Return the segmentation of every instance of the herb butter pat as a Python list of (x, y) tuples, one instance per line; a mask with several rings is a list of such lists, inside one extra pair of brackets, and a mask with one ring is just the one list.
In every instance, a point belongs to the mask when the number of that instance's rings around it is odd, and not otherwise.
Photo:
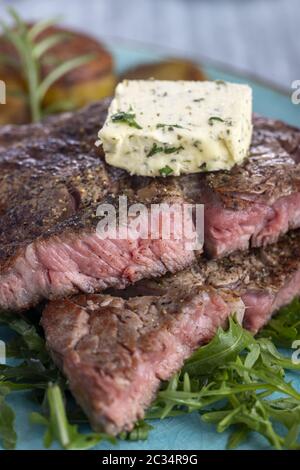
[(111, 165), (125, 169), (132, 174), (148, 176), (166, 176), (229, 169), (234, 165), (242, 162), (248, 153), (252, 132), (252, 98), (251, 87), (219, 81), (213, 82), (165, 81), (148, 80), (144, 81), (126, 81), (117, 86), (115, 97), (111, 103), (106, 121), (99, 133), (99, 142), (103, 145), (106, 161)]

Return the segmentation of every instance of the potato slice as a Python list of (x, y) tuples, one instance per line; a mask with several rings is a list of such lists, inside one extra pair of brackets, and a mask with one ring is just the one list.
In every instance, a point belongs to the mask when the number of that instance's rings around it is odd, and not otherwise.
[(152, 78), (158, 80), (198, 80), (202, 81), (207, 79), (204, 73), (199, 66), (192, 62), (187, 60), (173, 58), (168, 60), (162, 61), (157, 63), (143, 64), (129, 69), (123, 73), (120, 79), (142, 79), (140, 80)]
[[(50, 88), (44, 99), (43, 107), (52, 112), (57, 112), (69, 109), (75, 109), (102, 98), (113, 94), (116, 82), (116, 78), (113, 71), (114, 67), (112, 56), (103, 46), (100, 42), (84, 34), (54, 26), (48, 29), (38, 36), (37, 40), (40, 41), (53, 34), (61, 34), (65, 35), (63, 42), (56, 45), (47, 51), (41, 58), (41, 74), (44, 78), (58, 65), (78, 56), (89, 54), (94, 54), (94, 58), (89, 62), (67, 73)], [(5, 81), (7, 93), (7, 104), (0, 107), (0, 124), (12, 123), (19, 124), (29, 122), (30, 114), (26, 98), (26, 86), (22, 76), (18, 55), (14, 49), (4, 38), (0, 36), (0, 78)]]
[(114, 66), (111, 54), (96, 40), (84, 34), (56, 27), (52, 27), (37, 38), (43, 39), (51, 34), (66, 34), (63, 45), (59, 44), (55, 46), (43, 57), (42, 64), (42, 72), (43, 76), (48, 75), (57, 65), (75, 57), (88, 54), (94, 54), (95, 57), (88, 63), (73, 70), (65, 75), (51, 87), (45, 98), (44, 102), (45, 106), (54, 106), (59, 102), (70, 102), (71, 108), (77, 108), (89, 103), (113, 94), (116, 80), (113, 70)]

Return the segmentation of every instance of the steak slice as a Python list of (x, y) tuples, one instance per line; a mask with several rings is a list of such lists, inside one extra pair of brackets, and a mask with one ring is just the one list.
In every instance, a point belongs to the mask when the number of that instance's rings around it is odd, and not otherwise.
[(225, 289), (230, 291), (241, 298), (245, 306), (245, 313), (242, 325), (254, 334), (266, 324), (274, 313), (281, 307), (290, 303), (295, 297), (300, 295), (300, 229), (285, 235), (278, 243), (258, 248), (251, 249), (250, 252), (239, 252), (218, 260), (203, 261), (201, 259), (189, 269), (172, 276), (166, 276), (159, 280), (141, 281), (135, 288), (135, 295), (143, 295), (144, 292), (151, 293), (163, 294), (171, 287), (182, 285), (182, 289), (189, 289), (191, 285), (196, 284), (216, 289)]
[(241, 253), (216, 261), (200, 262), (191, 269), (158, 280), (142, 281), (135, 286), (113, 295), (81, 295), (68, 300), (50, 302), (43, 313), (42, 322), (48, 347), (55, 361), (67, 377), (73, 394), (86, 413), (95, 430), (104, 429), (109, 433), (116, 434), (123, 430), (130, 430), (136, 420), (143, 417), (144, 411), (151, 402), (161, 380), (166, 380), (182, 367), (183, 362), (198, 346), (207, 342), (213, 337), (218, 326), (226, 324), (226, 318), (235, 311), (241, 321), (245, 310), (243, 325), (254, 333), (263, 326), (278, 308), (289, 303), (295, 296), (300, 294), (300, 231), (285, 236), (277, 245), (253, 249), (249, 254)]
[[(78, 113), (63, 115), (57, 121), (53, 119), (43, 125), (23, 126), (16, 128), (7, 127), (2, 133), (2, 140), (7, 142), (14, 128), (20, 140), (18, 144), (8, 143), (5, 151), (0, 152), (0, 214), (1, 218), (0, 241), (0, 310), (22, 310), (37, 304), (41, 300), (69, 295), (81, 291), (90, 293), (111, 286), (125, 287), (128, 283), (137, 281), (144, 276), (151, 277), (165, 274), (168, 270), (174, 272), (187, 266), (194, 260), (194, 253), (184, 247), (183, 239), (162, 240), (160, 235), (155, 241), (150, 238), (133, 240), (101, 240), (96, 235), (96, 226), (99, 221), (95, 216), (99, 202), (116, 204), (111, 196), (126, 194), (131, 202), (145, 202), (148, 206), (152, 203), (183, 202), (181, 193), (175, 182), (168, 183), (154, 182), (140, 192), (134, 180), (122, 171), (106, 166), (102, 153), (94, 145), (100, 121), (104, 120), (108, 104), (104, 102), (89, 107)], [(27, 138), (32, 129), (32, 139)]]
[[(137, 217), (128, 217), (128, 232), (124, 238), (120, 238), (122, 227), (116, 229), (116, 233), (105, 238), (98, 236), (96, 215), (97, 205), (93, 204), (79, 211), (66, 221), (59, 223), (37, 239), (19, 248), (16, 254), (4, 263), (0, 279), (0, 307), (4, 310), (22, 310), (37, 304), (42, 300), (59, 298), (80, 292), (93, 293), (113, 286), (120, 289), (143, 278), (150, 278), (163, 275), (169, 272), (177, 272), (192, 264), (195, 259), (195, 252), (188, 247), (189, 240), (180, 233), (181, 224), (178, 228), (175, 221), (184, 216), (183, 203), (179, 196), (169, 190), (166, 195), (159, 192), (159, 185), (155, 184), (155, 197), (149, 200), (136, 195), (136, 199), (129, 200), (129, 204), (143, 201), (149, 210), (151, 204), (172, 202), (173, 212), (171, 216), (170, 237), (166, 240), (163, 235), (163, 210), (156, 211), (153, 218), (150, 211), (138, 219), (142, 227), (137, 237), (130, 227)], [(102, 202), (118, 209), (115, 198), (107, 197)], [(158, 229), (157, 236), (152, 238), (151, 223)]]
[(171, 288), (166, 295), (139, 297), (127, 300), (106, 295), (82, 295), (71, 299), (52, 302), (45, 309), (42, 322), (46, 335), (48, 346), (56, 363), (60, 366), (68, 379), (70, 388), (78, 402), (83, 408), (95, 430), (102, 430), (115, 435), (124, 430), (131, 430), (136, 420), (143, 417), (144, 411), (150, 404), (153, 399), (161, 381), (169, 379), (198, 346), (210, 340), (219, 326), (224, 324), (232, 310), (238, 311), (242, 317), (244, 309), (242, 302), (233, 294), (211, 290), (193, 286), (191, 292)]
[(236, 166), (230, 171), (211, 172), (204, 175), (193, 176), (193, 182), (183, 179), (183, 185), (193, 197), (205, 205), (205, 251), (212, 257), (222, 257), (237, 250), (245, 250), (251, 247), (265, 246), (278, 240), (281, 235), (300, 226), (300, 130), (278, 121), (255, 116), (253, 121), (254, 127), (252, 142), (249, 157), (242, 165)]

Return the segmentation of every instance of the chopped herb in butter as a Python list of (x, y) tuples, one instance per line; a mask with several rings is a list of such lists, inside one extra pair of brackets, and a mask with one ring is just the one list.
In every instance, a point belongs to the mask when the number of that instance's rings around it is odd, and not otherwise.
[(176, 124), (165, 124), (159, 123), (155, 126), (158, 128), (166, 128), (166, 127), (170, 130), (172, 130), (172, 128), (181, 128), (182, 130), (183, 126)]
[(173, 169), (167, 165), (163, 168), (159, 169), (160, 175), (164, 176), (168, 176), (173, 173)]
[(213, 125), (214, 123), (214, 121), (223, 122), (225, 122), (224, 119), (221, 118), (217, 116), (213, 116), (208, 119), (210, 120), (208, 120), (210, 125)]
[(177, 152), (178, 152), (183, 149), (183, 146), (175, 147), (170, 147), (166, 146), (158, 147), (156, 143), (154, 143), (151, 149), (147, 155), (147, 157), (150, 157), (158, 153), (162, 152), (166, 154), (171, 154)]
[(147, 157), (150, 157), (156, 154), (157, 153), (163, 152), (164, 148), (163, 147), (159, 147), (156, 143), (154, 143), (151, 149), (147, 154)]
[(137, 129), (142, 129), (142, 128), (135, 120), (136, 115), (133, 113), (128, 112), (128, 113), (120, 111), (112, 115), (111, 118), (112, 122), (117, 123), (122, 123), (126, 124), (131, 127), (133, 127)]

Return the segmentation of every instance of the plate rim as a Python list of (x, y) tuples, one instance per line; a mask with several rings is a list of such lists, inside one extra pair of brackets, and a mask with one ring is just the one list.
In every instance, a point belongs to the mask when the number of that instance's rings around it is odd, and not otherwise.
[(212, 59), (209, 57), (202, 54), (200, 55), (181, 51), (175, 48), (166, 46), (158, 46), (157, 44), (149, 42), (145, 42), (135, 39), (122, 38), (119, 36), (106, 34), (98, 37), (98, 40), (103, 41), (104, 45), (109, 47), (110, 45), (122, 48), (125, 47), (136, 49), (140, 49), (141, 52), (147, 50), (157, 54), (164, 55), (168, 58), (177, 58), (185, 60), (191, 60), (205, 67), (212, 67), (222, 72), (238, 76), (246, 80), (248, 79), (262, 86), (272, 90), (286, 97), (290, 97), (292, 91), (268, 79), (263, 78), (250, 71), (241, 69), (232, 65), (230, 65), (216, 59)]

